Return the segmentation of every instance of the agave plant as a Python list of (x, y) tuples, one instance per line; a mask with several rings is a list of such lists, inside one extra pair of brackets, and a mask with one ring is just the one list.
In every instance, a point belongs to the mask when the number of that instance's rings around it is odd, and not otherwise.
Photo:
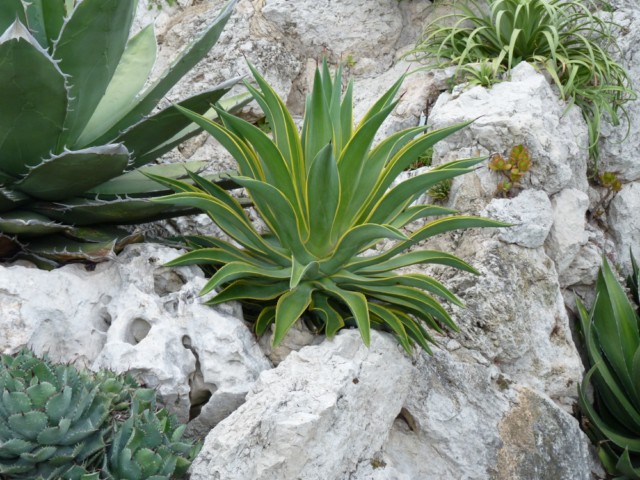
[[(0, 5), (0, 66), (0, 258), (10, 256), (17, 248), (61, 260), (80, 258), (98, 259), (112, 252), (115, 236), (112, 229), (76, 228), (71, 227), (140, 222), (177, 213), (170, 208), (148, 202), (147, 197), (158, 194), (158, 185), (134, 170), (153, 161), (198, 131), (172, 106), (151, 115), (162, 98), (210, 49), (217, 40), (232, 11), (233, 2), (182, 52), (177, 60), (153, 82), (147, 82), (157, 56), (153, 25), (128, 38), (138, 1), (104, 0), (3, 0)], [(235, 79), (180, 102), (183, 107), (204, 113), (228, 91)], [(162, 166), (158, 173), (171, 176), (186, 171), (183, 167)], [(190, 169), (199, 169), (202, 164), (193, 164)], [(35, 239), (46, 234), (46, 240)]]
[(3, 355), (0, 366), (0, 473), (16, 479), (42, 479), (78, 478), (87, 473), (86, 468), (96, 463), (104, 455), (105, 441), (110, 426), (109, 415), (114, 409), (121, 407), (122, 402), (130, 403), (132, 383), (113, 375), (104, 373), (98, 378), (79, 372), (72, 367), (64, 365), (54, 366), (26, 351), (14, 357)]
[(165, 409), (156, 411), (155, 400), (155, 392), (149, 390), (138, 392), (133, 398), (130, 417), (124, 422), (117, 426), (99, 477), (110, 480), (166, 480), (183, 477), (200, 449), (200, 445), (181, 439), (187, 425), (180, 425), (174, 416), (168, 414)]
[(563, 99), (573, 102), (581, 108), (589, 128), (591, 156), (595, 160), (598, 155), (597, 145), (600, 132), (600, 121), (603, 115), (608, 115), (614, 125), (618, 125), (620, 112), (625, 113), (623, 105), (636, 96), (627, 73), (610, 53), (618, 50), (611, 23), (592, 13), (586, 2), (559, 0), (490, 0), (483, 2), (473, 1), (455, 4), (453, 13), (438, 18), (428, 25), (416, 48), (408, 54), (412, 59), (429, 61), (432, 66), (452, 64), (467, 72), (466, 64), (491, 60), (495, 72), (498, 64), (509, 70), (522, 61), (530, 62), (546, 71), (558, 87)]
[[(205, 294), (220, 286), (224, 288), (208, 303), (215, 304), (231, 300), (246, 300), (262, 306), (255, 328), (259, 334), (275, 322), (274, 344), (278, 344), (302, 314), (315, 323), (330, 337), (346, 325), (357, 325), (365, 344), (369, 345), (371, 325), (392, 331), (407, 351), (416, 341), (428, 352), (431, 338), (424, 325), (442, 333), (444, 325), (455, 330), (456, 324), (432, 294), (460, 305), (460, 301), (440, 283), (424, 274), (394, 274), (397, 268), (423, 263), (444, 264), (475, 273), (469, 264), (450, 254), (429, 249), (403, 253), (418, 242), (436, 234), (462, 228), (504, 225), (482, 218), (454, 216), (431, 220), (411, 234), (401, 229), (415, 220), (453, 214), (454, 210), (432, 205), (412, 205), (413, 201), (436, 183), (470, 171), (481, 159), (462, 160), (449, 163), (393, 186), (397, 176), (437, 141), (464, 127), (459, 125), (423, 134), (426, 127), (411, 128), (395, 133), (372, 148), (375, 134), (397, 103), (394, 99), (403, 79), (394, 84), (371, 108), (354, 131), (352, 113), (352, 82), (341, 97), (341, 70), (332, 78), (326, 64), (316, 74), (312, 91), (307, 99), (304, 123), (300, 134), (284, 103), (255, 69), (251, 68), (260, 90), (247, 83), (247, 87), (264, 112), (272, 131), (273, 138), (247, 122), (218, 110), (223, 126), (177, 106), (188, 117), (214, 136), (237, 160), (240, 174), (232, 179), (247, 190), (269, 231), (266, 236), (258, 233), (239, 204), (220, 187), (192, 173), (195, 185), (154, 177), (178, 193), (154, 201), (203, 210), (240, 246), (214, 238), (191, 238), (192, 246), (199, 247), (173, 261), (169, 265), (210, 264), (219, 268), (200, 293)], [(398, 241), (393, 247), (361, 256), (384, 238)]]
[[(597, 297), (590, 312), (578, 301), (578, 309), (590, 366), (579, 389), (579, 405), (585, 417), (583, 424), (590, 437), (598, 446), (598, 453), (606, 471), (620, 479), (640, 479), (640, 318), (616, 278), (605, 258), (597, 280)], [(594, 387), (594, 403), (590, 402), (586, 394), (589, 383)], [(633, 271), (637, 280), (638, 271), (636, 267)], [(637, 282), (633, 294), (637, 297)]]

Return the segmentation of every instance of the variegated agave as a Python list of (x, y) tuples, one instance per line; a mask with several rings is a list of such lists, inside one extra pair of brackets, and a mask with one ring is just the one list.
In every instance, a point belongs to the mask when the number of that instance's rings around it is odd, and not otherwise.
[[(428, 351), (432, 338), (425, 326), (442, 333), (444, 326), (456, 330), (456, 324), (432, 294), (459, 305), (459, 300), (439, 282), (425, 274), (398, 274), (394, 270), (416, 264), (430, 263), (447, 265), (475, 273), (472, 267), (452, 254), (431, 250), (406, 251), (421, 241), (439, 233), (470, 227), (501, 226), (498, 222), (476, 217), (452, 216), (453, 210), (433, 205), (412, 205), (413, 201), (436, 183), (468, 172), (483, 159), (460, 160), (443, 165), (393, 186), (399, 174), (435, 143), (465, 126), (458, 125), (424, 134), (425, 127), (411, 128), (395, 133), (372, 148), (375, 134), (397, 103), (394, 99), (401, 85), (402, 78), (379, 99), (354, 130), (352, 112), (352, 82), (341, 97), (341, 71), (332, 79), (326, 64), (317, 74), (308, 100), (301, 134), (281, 99), (255, 69), (251, 68), (260, 90), (247, 83), (247, 87), (264, 112), (272, 131), (272, 138), (253, 125), (219, 110), (222, 126), (179, 106), (184, 114), (215, 137), (237, 160), (240, 174), (232, 180), (246, 189), (270, 232), (266, 236), (258, 233), (235, 198), (214, 184), (192, 173), (196, 185), (154, 177), (179, 193), (155, 200), (160, 203), (201, 209), (240, 246), (214, 238), (190, 237), (194, 250), (173, 261), (169, 265), (210, 264), (219, 268), (202, 290), (203, 295), (220, 286), (224, 288), (208, 303), (215, 304), (235, 299), (258, 304), (262, 308), (255, 325), (259, 334), (275, 322), (274, 344), (279, 343), (298, 318), (305, 316), (330, 337), (346, 325), (357, 325), (365, 344), (369, 344), (371, 326), (391, 331), (408, 352), (415, 341)], [(390, 248), (362, 256), (384, 238), (398, 241)], [(426, 224), (409, 234), (402, 230), (408, 223), (428, 217)]]
[[(112, 251), (115, 237), (121, 236), (110, 229), (73, 228), (80, 226), (134, 223), (174, 214), (177, 210), (147, 202), (148, 197), (160, 193), (157, 185), (135, 169), (151, 162), (197, 132), (187, 118), (171, 107), (150, 115), (164, 95), (207, 53), (217, 40), (232, 11), (232, 3), (186, 48), (168, 70), (147, 85), (148, 78), (155, 62), (156, 44), (153, 25), (128, 38), (138, 0), (1, 0), (0, 6), (0, 61), (0, 258), (11, 256), (18, 249), (60, 261), (76, 258), (100, 259)], [(235, 81), (230, 81), (181, 102), (185, 108), (204, 113), (227, 92)], [(183, 174), (185, 167), (160, 166), (158, 172), (169, 176)], [(202, 164), (193, 164), (187, 168), (198, 169)]]

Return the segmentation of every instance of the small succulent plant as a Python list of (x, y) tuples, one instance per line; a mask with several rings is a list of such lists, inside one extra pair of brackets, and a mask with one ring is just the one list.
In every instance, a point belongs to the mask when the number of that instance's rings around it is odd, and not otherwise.
[(113, 375), (103, 376), (101, 381), (66, 365), (53, 366), (25, 351), (14, 357), (4, 355), (0, 367), (0, 474), (11, 475), (11, 478), (36, 478), (53, 479), (74, 477), (84, 471), (84, 465), (92, 465), (105, 447), (105, 432), (113, 405), (121, 403), (123, 395), (127, 397), (130, 386), (123, 380)]
[(488, 168), (493, 171), (501, 173), (504, 179), (498, 183), (497, 189), (497, 193), (505, 196), (510, 193), (512, 189), (520, 187), (520, 181), (525, 174), (531, 167), (532, 163), (528, 149), (522, 145), (515, 145), (512, 149), (507, 160), (499, 153), (493, 154), (489, 163)]
[(174, 416), (168, 414), (165, 409), (156, 411), (155, 404), (155, 392), (142, 392), (134, 396), (130, 416), (126, 421), (117, 426), (108, 453), (105, 457), (101, 477), (110, 480), (166, 480), (183, 477), (201, 446), (181, 439), (186, 426), (178, 424)]
[(5, 354), (0, 361), (0, 478), (52, 480), (96, 480), (101, 479), (122, 480), (182, 478), (199, 449), (199, 445), (180, 440), (185, 427), (164, 410), (157, 411), (155, 390), (140, 387), (130, 376), (123, 376), (105, 371), (94, 373), (79, 371), (68, 365), (55, 365), (24, 350), (14, 357)]

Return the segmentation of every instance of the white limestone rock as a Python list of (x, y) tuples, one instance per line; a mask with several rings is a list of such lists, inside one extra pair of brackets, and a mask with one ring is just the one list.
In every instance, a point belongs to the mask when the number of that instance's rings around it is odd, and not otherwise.
[(478, 232), (465, 232), (463, 236), (441, 237), (429, 242), (427, 246), (452, 253), (468, 262), (479, 271), (479, 275), (462, 273), (446, 267), (426, 268), (427, 273), (433, 274), (456, 293), (466, 305), (465, 309), (454, 308), (452, 314), (462, 331), (453, 337), (464, 347), (485, 359), (480, 361), (494, 364), (515, 382), (545, 394), (569, 410), (576, 399), (576, 386), (582, 379), (583, 367), (571, 336), (568, 318), (553, 261), (545, 254), (543, 248), (526, 248), (498, 241), (489, 229)]
[(543, 245), (550, 231), (553, 221), (553, 215), (551, 203), (545, 192), (538, 190), (526, 190), (513, 198), (493, 199), (487, 206), (483, 215), (514, 225), (510, 227), (501, 229), (498, 235), (499, 239), (505, 242), (519, 245), (528, 248), (537, 248)]
[(586, 213), (589, 206), (589, 198), (587, 194), (579, 190), (573, 189), (565, 189), (554, 196), (551, 201), (553, 212), (553, 224), (548, 238), (545, 244), (545, 251), (555, 263), (558, 274), (562, 277), (577, 256), (581, 249), (588, 242), (588, 235), (585, 229), (586, 225)]
[(630, 272), (630, 249), (632, 249), (635, 258), (640, 260), (640, 214), (640, 182), (633, 182), (623, 186), (610, 203), (608, 214), (608, 223), (616, 243), (617, 257), (625, 272)]
[[(496, 84), (490, 90), (479, 86), (453, 93), (443, 93), (438, 99), (430, 114), (428, 124), (435, 129), (473, 120), (472, 124), (453, 135), (439, 142), (434, 149), (434, 164), (461, 158), (495, 154), (508, 155), (512, 147), (522, 143), (529, 151), (532, 161), (532, 168), (521, 180), (523, 187), (541, 190), (551, 195), (567, 188), (574, 188), (585, 192), (588, 187), (586, 175), (588, 153), (586, 125), (578, 108), (572, 108), (565, 112), (566, 104), (560, 100), (548, 81), (529, 64), (521, 63), (514, 69), (510, 80)], [(495, 194), (500, 175), (482, 167), (472, 173), (455, 180), (452, 190), (452, 205), (466, 211), (479, 211)]]
[[(640, 98), (624, 104), (627, 116), (621, 113), (620, 126), (613, 126), (604, 118), (601, 124), (601, 134), (599, 167), (600, 171), (615, 171), (622, 180), (631, 181), (640, 179), (640, 163), (637, 158), (640, 150), (640, 136), (636, 134), (640, 129)], [(613, 14), (603, 13), (604, 19), (611, 20), (619, 26), (614, 35), (620, 49), (620, 54), (614, 52), (615, 56), (627, 71), (636, 89), (640, 76), (640, 66), (637, 61), (638, 51), (640, 44), (640, 13), (635, 2), (616, 2), (621, 5)]]
[(216, 426), (207, 436), (202, 450), (190, 469), (192, 480), (224, 479), (229, 480), (298, 480), (346, 479), (360, 461), (370, 461), (381, 447), (393, 422), (405, 401), (412, 375), (411, 362), (391, 336), (373, 331), (370, 349), (364, 346), (358, 331), (342, 331), (332, 340), (291, 353), (278, 367), (262, 374), (248, 395), (245, 404)]
[(577, 421), (557, 406), (545, 396), (531, 389), (514, 384), (512, 380), (500, 373), (497, 367), (482, 365), (458, 351), (452, 353), (436, 350), (434, 357), (422, 356), (419, 360), (409, 394), (400, 415), (395, 421), (385, 445), (374, 463), (362, 462), (352, 480), (475, 479), (491, 479), (500, 480), (527, 479), (590, 480), (593, 471), (599, 470), (590, 451), (589, 440), (581, 431)]
[(242, 403), (249, 388), (260, 372), (271, 367), (248, 328), (237, 318), (242, 314), (233, 303), (216, 309), (203, 305), (196, 294), (206, 281), (198, 267), (165, 268), (161, 266), (178, 255), (178, 250), (152, 244), (130, 245), (115, 261), (98, 264), (93, 272), (80, 265), (69, 265), (49, 272), (17, 266), (0, 268), (0, 351), (10, 354), (27, 345), (38, 354), (47, 352), (53, 361), (71, 362), (92, 368), (105, 368), (120, 372), (129, 371), (150, 387), (156, 388), (165, 403), (184, 421), (199, 413), (189, 428), (192, 433), (203, 434)]

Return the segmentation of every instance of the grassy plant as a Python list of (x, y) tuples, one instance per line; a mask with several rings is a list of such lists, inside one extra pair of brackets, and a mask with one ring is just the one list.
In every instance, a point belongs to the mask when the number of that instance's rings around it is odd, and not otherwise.
[[(458, 329), (448, 313), (431, 294), (460, 305), (459, 300), (440, 283), (423, 274), (395, 274), (394, 269), (420, 263), (439, 263), (475, 273), (471, 266), (447, 252), (425, 250), (403, 253), (418, 242), (437, 234), (456, 229), (504, 225), (488, 219), (452, 215), (430, 221), (413, 233), (404, 233), (401, 229), (418, 218), (451, 215), (453, 210), (431, 205), (411, 205), (421, 194), (440, 181), (466, 173), (483, 159), (468, 159), (445, 164), (391, 187), (397, 176), (437, 141), (463, 128), (462, 124), (423, 134), (425, 126), (399, 131), (372, 148), (374, 135), (398, 102), (394, 100), (403, 79), (394, 84), (371, 108), (354, 131), (352, 116), (352, 82), (341, 97), (341, 69), (332, 79), (326, 63), (316, 73), (311, 94), (307, 98), (304, 121), (301, 134), (282, 101), (256, 70), (251, 68), (259, 90), (246, 83), (253, 96), (264, 111), (273, 132), (272, 138), (253, 125), (220, 111), (223, 127), (187, 110), (182, 111), (221, 142), (237, 160), (241, 175), (232, 180), (246, 188), (270, 233), (259, 235), (238, 203), (223, 190), (193, 174), (197, 187), (174, 181), (159, 179), (179, 193), (155, 201), (200, 208), (240, 246), (212, 238), (190, 238), (193, 250), (168, 265), (209, 264), (219, 268), (202, 290), (203, 295), (220, 286), (222, 289), (208, 304), (240, 300), (260, 305), (261, 311), (255, 325), (259, 335), (275, 322), (274, 344), (278, 344), (301, 315), (309, 319), (330, 337), (346, 325), (358, 326), (364, 343), (369, 344), (371, 326), (392, 332), (408, 352), (415, 341), (427, 351), (432, 338), (425, 326), (442, 333), (444, 328)], [(361, 255), (385, 238), (398, 241), (394, 246), (366, 257)]]
[(493, 85), (502, 81), (502, 76), (506, 68), (495, 59), (490, 61), (486, 60), (482, 61), (477, 64), (466, 64), (461, 66), (456, 73), (457, 83), (466, 82), (470, 87), (479, 85), (486, 88), (492, 87)]
[(620, 112), (624, 113), (624, 103), (635, 97), (628, 74), (620, 64), (612, 58), (610, 51), (618, 50), (611, 23), (591, 13), (587, 4), (576, 0), (489, 0), (488, 4), (472, 2), (454, 4), (455, 13), (440, 17), (427, 27), (418, 45), (409, 55), (414, 59), (431, 62), (431, 66), (453, 64), (461, 68), (466, 64), (490, 60), (502, 65), (509, 70), (522, 61), (530, 62), (547, 72), (558, 87), (562, 98), (580, 107), (589, 126), (590, 151), (593, 159), (597, 160), (601, 118), (606, 115), (618, 126)]
[[(590, 437), (598, 446), (598, 452), (605, 469), (616, 478), (636, 480), (640, 478), (640, 318), (637, 311), (628, 299), (624, 290), (617, 280), (606, 259), (603, 260), (596, 287), (597, 296), (591, 311), (587, 311), (582, 302), (577, 303), (590, 367), (579, 389), (579, 404), (584, 416), (583, 426)], [(586, 392), (590, 383), (594, 389), (594, 403), (589, 401)], [(637, 284), (632, 283), (633, 295), (638, 297)], [(636, 280), (638, 272), (634, 267), (634, 273)]]

